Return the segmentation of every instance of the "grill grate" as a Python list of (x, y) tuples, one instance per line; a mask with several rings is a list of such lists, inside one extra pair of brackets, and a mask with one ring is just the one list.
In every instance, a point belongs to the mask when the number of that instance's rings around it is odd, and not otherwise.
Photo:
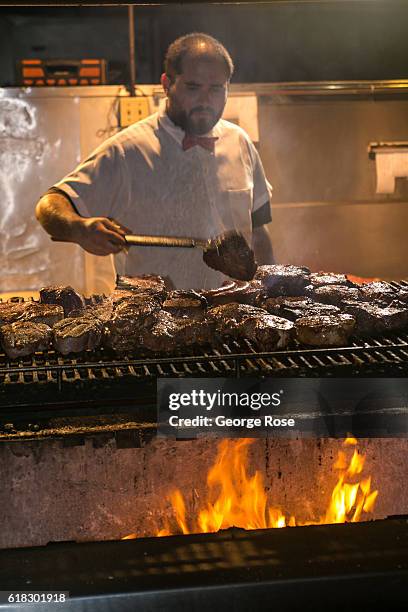
[(287, 351), (258, 352), (248, 340), (240, 341), (232, 340), (217, 347), (198, 350), (190, 354), (175, 354), (171, 356), (159, 357), (130, 354), (125, 357), (118, 358), (110, 352), (103, 349), (96, 351), (82, 353), (74, 358), (70, 356), (63, 357), (52, 350), (16, 360), (9, 360), (5, 354), (0, 354), (0, 384), (30, 384), (64, 383), (107, 380), (128, 377), (139, 379), (162, 377), (205, 376), (215, 377), (220, 376), (283, 375), (285, 371), (316, 371), (324, 376), (325, 371), (335, 368), (355, 368), (359, 370), (371, 365), (408, 365), (408, 334), (391, 334), (377, 339), (363, 340), (356, 339), (348, 347), (332, 348), (302, 348), (294, 345)]

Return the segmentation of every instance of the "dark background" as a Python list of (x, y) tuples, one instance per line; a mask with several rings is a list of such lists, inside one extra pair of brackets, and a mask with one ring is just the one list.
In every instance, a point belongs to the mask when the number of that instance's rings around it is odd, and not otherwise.
[[(230, 51), (236, 64), (235, 82), (268, 82), (291, 81), (390, 79), (408, 78), (408, 2), (404, 0), (328, 0), (312, 2), (274, 2), (269, 4), (233, 5), (189, 4), (157, 6), (135, 6), (136, 55), (137, 79), (138, 83), (158, 83), (165, 50), (169, 43), (178, 36), (191, 31), (204, 31), (220, 39)], [(30, 8), (0, 7), (0, 86), (18, 86), (17, 60), (24, 58), (69, 59), (92, 58), (106, 58), (109, 64), (109, 84), (125, 83), (128, 78), (128, 39), (127, 6), (112, 7), (44, 7)]]

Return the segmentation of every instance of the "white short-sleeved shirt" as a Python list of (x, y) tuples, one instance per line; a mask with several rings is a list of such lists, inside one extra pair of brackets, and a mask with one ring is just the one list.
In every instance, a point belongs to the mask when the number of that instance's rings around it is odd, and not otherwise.
[[(185, 151), (181, 148), (185, 133), (171, 121), (163, 110), (133, 125), (107, 140), (71, 173), (55, 185), (69, 197), (79, 214), (86, 217), (97, 216), (112, 217), (131, 229), (136, 234), (182, 236), (208, 239), (231, 229), (242, 231), (250, 245), (252, 237), (252, 220), (258, 211), (267, 209), (266, 222), (270, 220), (269, 205), (271, 188), (267, 180), (257, 151), (247, 135), (239, 126), (221, 119), (208, 135), (216, 137), (214, 153), (197, 145)], [(206, 266), (202, 260), (202, 252), (200, 248), (188, 249), (132, 246), (126, 256), (123, 252), (114, 258), (117, 272), (121, 274), (158, 274), (170, 279), (176, 288), (209, 288), (219, 286), (226, 277)]]

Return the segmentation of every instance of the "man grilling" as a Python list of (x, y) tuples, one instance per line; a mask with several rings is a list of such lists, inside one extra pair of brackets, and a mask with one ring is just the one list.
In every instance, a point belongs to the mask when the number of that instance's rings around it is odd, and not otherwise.
[(37, 218), (53, 239), (77, 243), (88, 252), (98, 255), (114, 254), (117, 272), (130, 275), (159, 274), (170, 279), (176, 288), (209, 288), (219, 286), (226, 277), (203, 264), (201, 250), (158, 247), (132, 247), (127, 253), (125, 235), (131, 233), (150, 235), (190, 236), (206, 240), (229, 230), (240, 231), (253, 246), (258, 263), (273, 263), (272, 250), (265, 224), (270, 222), (270, 186), (266, 179), (258, 153), (247, 135), (240, 127), (221, 119), (228, 95), (228, 87), (234, 68), (229, 52), (216, 40), (207, 34), (193, 33), (180, 38), (171, 44), (165, 57), (165, 69), (161, 82), (167, 97), (165, 108), (108, 139), (71, 173), (53, 187), (40, 199), (36, 209)]

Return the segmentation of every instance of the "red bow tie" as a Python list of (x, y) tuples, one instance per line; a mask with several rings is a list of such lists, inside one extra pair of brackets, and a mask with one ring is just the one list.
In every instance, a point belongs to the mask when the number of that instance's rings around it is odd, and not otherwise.
[(185, 136), (182, 143), (183, 150), (185, 151), (194, 146), (198, 145), (208, 150), (209, 151), (214, 152), (215, 146), (215, 141), (219, 138), (215, 137), (202, 137), (186, 135)]

